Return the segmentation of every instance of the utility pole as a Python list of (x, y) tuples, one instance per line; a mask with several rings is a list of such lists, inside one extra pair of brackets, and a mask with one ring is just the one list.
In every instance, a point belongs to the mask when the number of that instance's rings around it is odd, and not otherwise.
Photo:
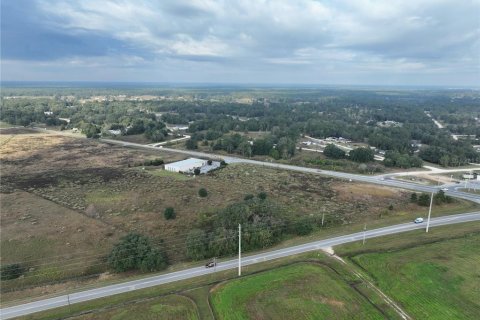
[(241, 276), (241, 224), (239, 224), (239, 229), (238, 234), (239, 232), (238, 247), (238, 276)]
[(430, 205), (429, 210), (427, 222), (426, 231), (428, 234), (430, 221), (432, 206), (433, 202), (434, 192), (432, 192), (431, 197)]
[(363, 240), (363, 246), (365, 244), (366, 236), (366, 222), (364, 225)]
[(325, 212), (322, 213), (322, 217), (321, 224), (323, 228), (324, 225), (324, 220)]

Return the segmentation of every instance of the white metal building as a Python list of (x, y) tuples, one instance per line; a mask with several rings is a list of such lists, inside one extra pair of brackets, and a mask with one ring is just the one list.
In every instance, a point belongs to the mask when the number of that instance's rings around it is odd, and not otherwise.
[(183, 173), (191, 172), (196, 168), (200, 168), (206, 165), (207, 164), (207, 160), (200, 159), (194, 158), (191, 158), (184, 160), (167, 164), (165, 166), (165, 170), (175, 172), (185, 172)]

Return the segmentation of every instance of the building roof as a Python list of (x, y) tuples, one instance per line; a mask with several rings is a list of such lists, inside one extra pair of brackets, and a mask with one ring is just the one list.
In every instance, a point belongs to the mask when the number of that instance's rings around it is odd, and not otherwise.
[(206, 160), (195, 158), (190, 158), (185, 160), (184, 160), (167, 164), (167, 166), (181, 167), (185, 167), (200, 166), (205, 162), (206, 162)]

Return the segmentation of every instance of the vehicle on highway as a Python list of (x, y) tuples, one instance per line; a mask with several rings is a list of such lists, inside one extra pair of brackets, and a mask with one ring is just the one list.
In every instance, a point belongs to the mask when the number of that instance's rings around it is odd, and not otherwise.
[(445, 188), (440, 189), (443, 191), (448, 191), (449, 189), (445, 187)]
[(205, 267), (208, 268), (210, 268), (216, 266), (216, 262), (211, 261), (207, 263), (206, 263)]
[(419, 224), (417, 223), (421, 223), (425, 220), (423, 218), (419, 217), (420, 218), (416, 218), (414, 221), (414, 223)]

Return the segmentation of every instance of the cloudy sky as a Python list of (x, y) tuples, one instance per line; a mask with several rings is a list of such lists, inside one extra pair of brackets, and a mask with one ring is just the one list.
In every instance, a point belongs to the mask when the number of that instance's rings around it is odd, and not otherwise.
[(1, 0), (1, 80), (56, 81), (128, 81), (197, 83), (336, 84), (437, 85), (458, 86), (478, 86), (480, 82), (480, 0), (351, 0), (271, 0), (157, 0)]

